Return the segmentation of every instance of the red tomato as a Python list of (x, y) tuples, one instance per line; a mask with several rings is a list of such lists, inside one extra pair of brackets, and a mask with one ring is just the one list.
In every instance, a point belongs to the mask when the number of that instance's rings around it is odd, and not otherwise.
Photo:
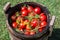
[(24, 29), (25, 27), (26, 26), (22, 23), (20, 23), (20, 28)]
[(39, 14), (42, 15), (46, 15), (43, 13)]
[(40, 14), (41, 12), (41, 8), (37, 7), (34, 9), (34, 11), (36, 14)]
[(43, 14), (40, 15), (40, 20), (42, 21), (46, 21), (47, 20), (47, 16)]
[(27, 8), (28, 7), (24, 6), (20, 9), (23, 11), (23, 10), (27, 10)]
[(34, 35), (36, 32), (35, 31), (31, 31), (30, 34), (30, 35)]
[(26, 30), (29, 31), (32, 29), (28, 26), (26, 26)]
[(16, 21), (19, 25), (20, 21), (22, 24), (24, 21), (23, 22), (24, 19), (20, 16), (18, 16), (16, 20)]
[(25, 22), (29, 22), (29, 20), (25, 20)]
[(46, 21), (42, 21), (40, 24), (40, 28), (41, 26), (42, 28), (46, 26), (47, 24), (47, 22)]
[(28, 35), (30, 35), (30, 33), (31, 32), (27, 31), (23, 34)]
[(28, 11), (27, 10), (23, 10), (22, 13), (23, 18), (24, 17), (28, 15)]
[(33, 7), (32, 6), (28, 6), (28, 12), (32, 12), (33, 11)]
[(18, 16), (16, 20), (20, 21), (21, 17), (22, 16)]
[(17, 23), (15, 22), (13, 22), (12, 25), (15, 29), (17, 27)]
[(16, 20), (16, 16), (14, 15), (10, 17), (12, 18), (11, 19), (14, 21)]
[(38, 21), (35, 19), (33, 19), (31, 23), (31, 25), (34, 29), (38, 24)]
[(21, 28), (17, 28), (21, 31), (23, 31), (23, 29)]
[(41, 32), (43, 31), (43, 30), (42, 28), (37, 31)]
[(24, 23), (24, 25), (27, 25), (29, 22), (29, 20), (25, 20)]

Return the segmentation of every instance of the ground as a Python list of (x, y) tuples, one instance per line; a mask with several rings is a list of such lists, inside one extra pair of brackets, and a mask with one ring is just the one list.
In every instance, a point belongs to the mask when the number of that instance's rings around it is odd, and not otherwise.
[(54, 30), (51, 38), (48, 39), (51, 40), (60, 40), (60, 17), (59, 19), (60, 15), (60, 0), (0, 0), (0, 40), (10, 40), (8, 32), (6, 25), (5, 19), (6, 21), (6, 15), (5, 17), (3, 9), (4, 5), (8, 2), (11, 2), (12, 5), (10, 6), (13, 6), (19, 3), (24, 2), (37, 2), (37, 3), (45, 5), (49, 10), (51, 14), (51, 16), (54, 15), (56, 16), (56, 18), (53, 28), (54, 26)]

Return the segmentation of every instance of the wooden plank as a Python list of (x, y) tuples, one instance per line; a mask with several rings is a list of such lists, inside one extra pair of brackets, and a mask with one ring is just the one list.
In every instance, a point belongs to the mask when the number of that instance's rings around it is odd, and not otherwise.
[(53, 15), (49, 25), (50, 29), (49, 27), (50, 32), (49, 37), (52, 35), (53, 27), (55, 19), (55, 16)]
[(10, 33), (9, 32), (10, 39), (13, 40), (22, 40), (16, 37)]
[(9, 2), (7, 2), (3, 9), (5, 11), (9, 10), (8, 9), (11, 5), (11, 3)]

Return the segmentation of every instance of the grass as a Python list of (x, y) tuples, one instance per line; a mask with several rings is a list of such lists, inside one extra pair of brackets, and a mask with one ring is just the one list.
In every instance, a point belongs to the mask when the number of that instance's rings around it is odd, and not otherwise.
[(60, 0), (0, 0), (0, 40), (10, 40), (8, 31), (6, 25), (6, 21), (5, 23), (6, 18), (4, 14), (3, 8), (4, 6), (7, 2), (11, 2), (12, 5), (10, 6), (13, 6), (19, 3), (20, 1), (20, 3), (23, 2), (27, 1), (28, 2), (33, 2), (31, 1), (39, 3), (40, 5), (40, 3), (45, 5), (49, 10), (51, 14), (51, 15), (55, 15), (56, 17), (56, 19), (54, 25), (54, 30), (51, 38), (48, 39), (51, 40), (60, 40)]

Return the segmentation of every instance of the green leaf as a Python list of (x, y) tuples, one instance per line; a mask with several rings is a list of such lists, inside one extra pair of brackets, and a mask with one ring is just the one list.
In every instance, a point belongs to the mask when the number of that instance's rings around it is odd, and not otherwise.
[(24, 32), (16, 28), (15, 30), (20, 33), (24, 33)]
[(38, 32), (38, 28), (34, 28), (36, 29), (32, 29), (37, 33)]
[(16, 22), (18, 25), (20, 23), (17, 19)]
[(28, 16), (28, 19), (31, 21), (34, 17), (35, 16)]
[(16, 12), (16, 16), (19, 16), (19, 12)]
[(35, 18), (39, 18), (39, 15), (37, 14), (36, 13)]
[(18, 32), (19, 32), (21, 31), (16, 28), (15, 30)]
[(32, 26), (28, 26), (30, 27), (31, 30), (32, 28)]
[(28, 16), (23, 17), (26, 19), (28, 19)]

